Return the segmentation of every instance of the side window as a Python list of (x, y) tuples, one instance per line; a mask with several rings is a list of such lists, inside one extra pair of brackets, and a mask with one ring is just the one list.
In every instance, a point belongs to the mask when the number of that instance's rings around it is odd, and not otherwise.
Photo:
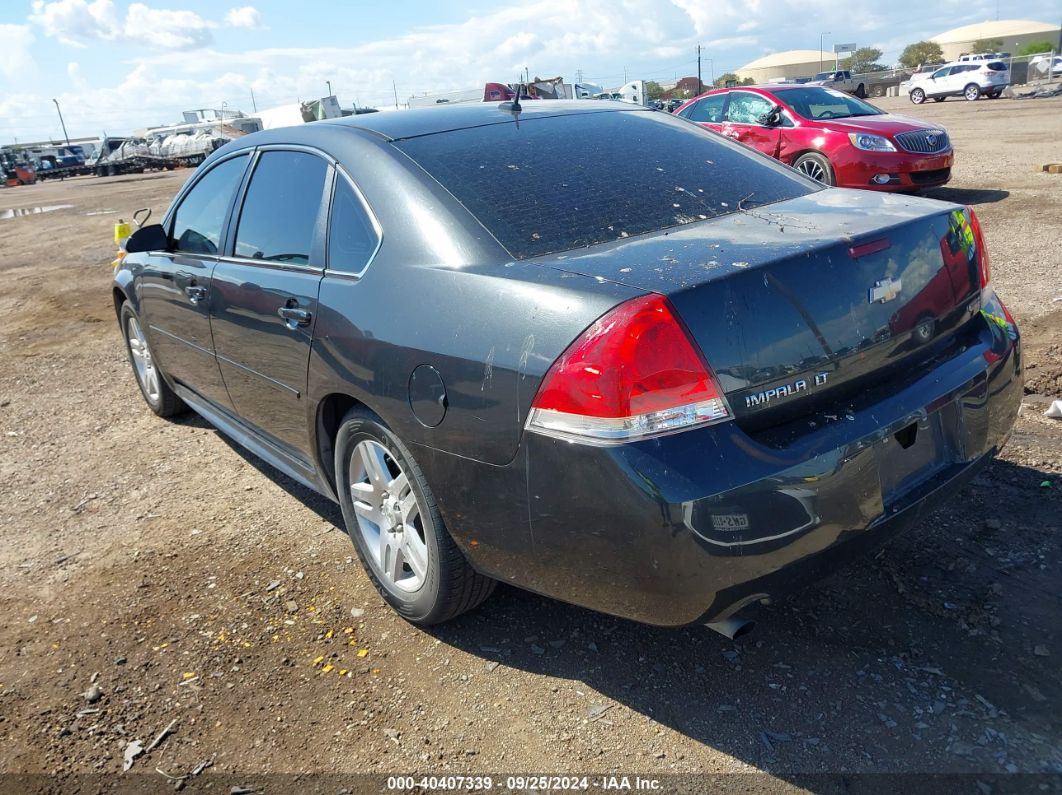
[(248, 159), (245, 154), (225, 161), (214, 167), (194, 185), (182, 201), (175, 214), (170, 238), (172, 250), (186, 253), (212, 255), (217, 255), (224, 222), (234, 195), (240, 184)]
[(328, 268), (342, 273), (359, 273), (365, 268), (380, 242), (377, 233), (354, 189), (342, 174), (337, 174), (328, 235)]
[(260, 157), (251, 178), (237, 228), (235, 251), (236, 256), (292, 264), (309, 264), (314, 234), (321, 207), (328, 166), (324, 160), (312, 154), (292, 151), (266, 151)]
[(775, 107), (773, 103), (761, 96), (744, 92), (733, 92), (731, 97), (727, 115), (728, 122), (743, 124), (758, 124), (759, 117), (770, 112)]
[(948, 75), (952, 69), (945, 67), (947, 68), (940, 69), (933, 73), (931, 76), (932, 79), (938, 79)]
[(721, 123), (723, 119), (723, 110), (725, 105), (727, 94), (721, 93), (708, 96), (692, 106), (683, 114), (691, 121), (706, 123)]

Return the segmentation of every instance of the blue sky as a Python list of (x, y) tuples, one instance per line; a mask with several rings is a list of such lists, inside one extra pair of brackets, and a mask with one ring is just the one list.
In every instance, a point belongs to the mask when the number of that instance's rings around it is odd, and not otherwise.
[(53, 97), (59, 100), (71, 136), (128, 132), (138, 127), (177, 121), (183, 108), (220, 107), (252, 111), (252, 91), (259, 109), (325, 95), (327, 79), (343, 104), (394, 105), (393, 81), (401, 103), (415, 93), (476, 88), (488, 80), (510, 81), (527, 65), (533, 77), (576, 76), (612, 88), (628, 77), (665, 81), (696, 73), (695, 45), (705, 46), (704, 80), (770, 52), (796, 48), (815, 49), (823, 30), (825, 49), (842, 40), (884, 49), (887, 63), (895, 60), (904, 45), (960, 25), (998, 17), (1058, 22), (1059, 0), (898, 0), (854, 6), (833, 0), (530, 0), (526, 2), (347, 2), (240, 0), (207, 3), (176, 0), (2, 0), (0, 10), (0, 142), (60, 137)]

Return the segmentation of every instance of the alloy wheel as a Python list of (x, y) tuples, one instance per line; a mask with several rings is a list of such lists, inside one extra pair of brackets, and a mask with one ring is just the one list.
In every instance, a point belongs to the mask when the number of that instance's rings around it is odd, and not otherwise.
[(807, 159), (798, 164), (797, 168), (806, 175), (819, 182), (826, 184), (827, 181), (825, 169), (817, 162), (811, 159)]
[(421, 506), (406, 473), (395, 457), (382, 445), (372, 440), (363, 440), (356, 445), (351, 455), (349, 471), (350, 496), (367, 557), (380, 578), (389, 588), (407, 592), (417, 591), (423, 586), (428, 573), (429, 555), (421, 517)]
[(161, 392), (159, 372), (154, 363), (149, 347), (138, 320), (134, 317), (129, 317), (127, 323), (127, 339), (137, 378), (149, 401), (154, 404), (159, 401)]
[(980, 90), (976, 86), (970, 85), (965, 89), (964, 94), (965, 98), (969, 101), (973, 101), (977, 99), (980, 95)]

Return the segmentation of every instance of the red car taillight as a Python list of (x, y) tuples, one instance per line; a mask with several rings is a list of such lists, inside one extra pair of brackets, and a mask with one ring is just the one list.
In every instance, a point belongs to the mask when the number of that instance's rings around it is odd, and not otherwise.
[(732, 415), (717, 381), (663, 297), (652, 295), (626, 301), (596, 321), (566, 350), (545, 375), (528, 417), (526, 429), (547, 435), (594, 444), (617, 444), (728, 419)]

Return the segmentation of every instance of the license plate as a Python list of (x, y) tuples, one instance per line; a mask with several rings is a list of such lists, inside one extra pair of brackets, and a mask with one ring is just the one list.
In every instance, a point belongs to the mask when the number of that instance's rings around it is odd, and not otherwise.
[(749, 525), (749, 519), (747, 514), (741, 513), (735, 513), (733, 514), (712, 514), (712, 520), (713, 528), (718, 531), (731, 532), (748, 529)]

